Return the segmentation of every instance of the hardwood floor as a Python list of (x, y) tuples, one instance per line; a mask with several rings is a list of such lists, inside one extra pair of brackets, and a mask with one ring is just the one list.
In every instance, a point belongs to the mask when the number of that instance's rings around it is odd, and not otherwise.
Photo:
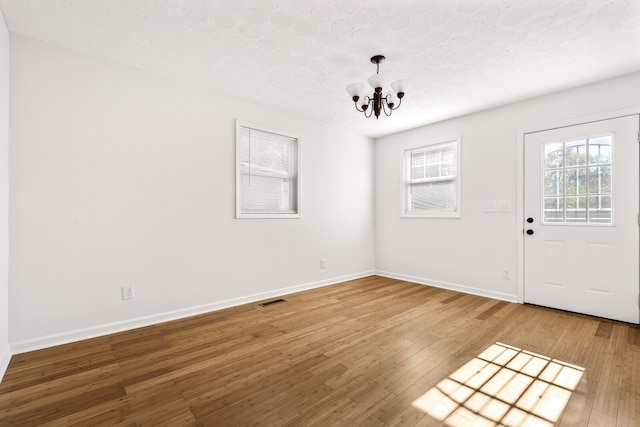
[(5, 426), (328, 426), (457, 426), (477, 425), (640, 426), (640, 330), (637, 326), (527, 305), (519, 305), (376, 276), (285, 296), (286, 301), (266, 306), (250, 304), (177, 321), (14, 356), (0, 386), (0, 425)]

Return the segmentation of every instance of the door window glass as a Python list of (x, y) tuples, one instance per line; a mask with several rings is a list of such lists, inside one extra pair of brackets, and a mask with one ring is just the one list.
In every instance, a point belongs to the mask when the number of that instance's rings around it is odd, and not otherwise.
[(613, 139), (612, 135), (595, 137), (543, 144), (543, 181), (542, 185), (544, 201), (543, 206), (543, 222), (547, 224), (613, 224), (613, 198), (612, 194), (613, 182), (612, 145)]

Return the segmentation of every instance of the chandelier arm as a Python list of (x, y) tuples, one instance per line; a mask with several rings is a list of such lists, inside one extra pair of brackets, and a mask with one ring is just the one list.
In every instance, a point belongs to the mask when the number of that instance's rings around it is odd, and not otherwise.
[[(392, 95), (388, 94), (383, 98), (383, 100), (389, 110), (390, 111), (394, 110), (394, 104), (389, 102)], [(386, 115), (388, 116), (390, 115), (390, 113)], [(386, 110), (385, 113), (386, 114)]]
[[(364, 99), (367, 100), (367, 108), (372, 105), (371, 104), (372, 98), (365, 94)], [(357, 106), (359, 105), (357, 101), (354, 101), (354, 104), (357, 111), (366, 113), (366, 109), (362, 109)]]
[[(367, 110), (363, 110), (364, 114), (364, 115), (366, 118), (370, 118), (372, 116), (373, 112), (373, 110), (375, 109), (372, 108), (368, 109), (369, 113), (367, 116)], [(369, 102), (369, 106), (371, 106), (371, 99)]]
[[(382, 110), (383, 110), (385, 115), (388, 116), (390, 116), (394, 108), (390, 107), (389, 106), (386, 97), (383, 99), (382, 106)], [(387, 113), (387, 109), (388, 107), (388, 111)], [(386, 104), (386, 108), (385, 106)]]
[(402, 102), (402, 98), (398, 98), (399, 100), (399, 101), (393, 108), (393, 110), (395, 110), (399, 108)]

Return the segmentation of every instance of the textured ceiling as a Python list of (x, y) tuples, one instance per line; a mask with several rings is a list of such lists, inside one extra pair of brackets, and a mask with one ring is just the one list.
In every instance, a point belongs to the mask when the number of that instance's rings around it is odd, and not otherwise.
[[(184, 81), (222, 93), (327, 122), (350, 126), (369, 136), (378, 136), (491, 107), (640, 70), (640, 0), (214, 0), (0, 0), (0, 5), (11, 32), (58, 45), (82, 53)], [(390, 117), (364, 119), (356, 112), (344, 88), (348, 83), (363, 81), (376, 70), (368, 59), (376, 53), (388, 57), (381, 69), (391, 80), (403, 78), (411, 83), (401, 108)]]

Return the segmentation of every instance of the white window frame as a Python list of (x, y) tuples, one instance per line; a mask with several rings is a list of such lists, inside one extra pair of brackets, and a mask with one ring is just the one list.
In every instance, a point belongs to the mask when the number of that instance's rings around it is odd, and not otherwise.
[[(259, 218), (289, 218), (301, 218), (301, 176), (300, 172), (301, 166), (300, 136), (288, 132), (238, 120), (236, 120), (236, 219)], [(293, 174), (289, 176), (289, 179), (296, 179), (295, 191), (296, 209), (289, 213), (281, 212), (275, 212), (271, 213), (263, 212), (242, 212), (242, 174), (243, 170), (242, 161), (241, 128), (246, 128), (273, 134), (284, 137), (293, 139), (295, 146), (295, 153), (291, 156), (290, 161), (294, 163)]]
[[(418, 145), (403, 148), (402, 153), (402, 204), (401, 217), (410, 218), (460, 218), (461, 216), (461, 153), (461, 136), (458, 135), (447, 138), (439, 139)], [(453, 211), (445, 210), (425, 210), (423, 211), (409, 210), (410, 202), (411, 174), (410, 161), (412, 153), (434, 149), (439, 146), (449, 145), (452, 144), (456, 147), (455, 163), (456, 161), (456, 174), (448, 177), (425, 178), (420, 180), (422, 182), (453, 181), (455, 188), (455, 207)]]

